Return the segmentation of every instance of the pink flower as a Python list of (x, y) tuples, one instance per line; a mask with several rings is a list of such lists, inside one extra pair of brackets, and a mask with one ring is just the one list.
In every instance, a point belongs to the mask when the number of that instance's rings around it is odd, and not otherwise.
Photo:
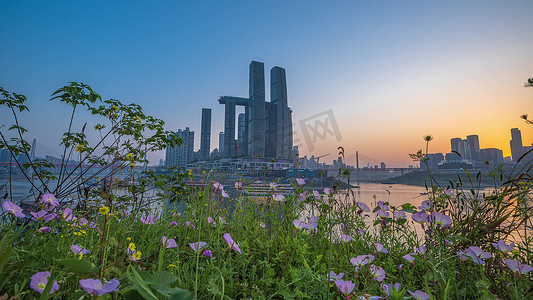
[(223, 185), (217, 182), (215, 182), (214, 181), (213, 186), (216, 190), (223, 190), (224, 186), (223, 188)]
[(492, 243), (493, 246), (497, 249), (503, 252), (508, 252), (512, 251), (515, 245), (513, 242), (508, 245), (502, 240), (500, 240), (496, 243)]
[(342, 294), (346, 296), (352, 293), (352, 292), (355, 287), (355, 283), (353, 283), (350, 281), (344, 281), (340, 279), (339, 279), (335, 281), (335, 283), (339, 289)]
[(342, 233), (340, 237), (341, 239), (341, 240), (347, 243), (353, 240), (353, 237), (349, 235), (343, 234)]
[(313, 189), (313, 194), (315, 198), (320, 199), (320, 193), (318, 191), (314, 190)]
[(426, 252), (426, 246), (421, 246), (417, 248), (415, 248), (415, 252), (419, 254), (425, 254)]
[(293, 221), (294, 226), (298, 229), (302, 229), (302, 227), (303, 229), (302, 224), (306, 224), (300, 220), (297, 220), (297, 219)]
[(187, 221), (186, 220), (185, 225), (189, 228), (195, 229), (195, 227), (191, 222)]
[(272, 195), (274, 201), (278, 202), (283, 201), (285, 201), (285, 196), (282, 194), (274, 194), (276, 195)]
[(400, 291), (400, 283), (395, 283), (394, 285), (390, 284), (386, 285), (387, 284), (381, 284), (381, 286), (383, 290), (387, 296), (391, 296), (391, 292), (392, 293), (398, 294)]
[(431, 219), (433, 223), (440, 227), (446, 228), (447, 226), (448, 228), (451, 226), (452, 222), (452, 220), (450, 216), (444, 215), (442, 213), (438, 212), (434, 212), (431, 216)]
[(276, 189), (277, 187), (277, 183), (275, 182), (271, 182), (269, 183), (270, 189)]
[(169, 227), (172, 226), (177, 226), (178, 225), (176, 221), (172, 221), (169, 226)]
[(36, 232), (37, 233), (48, 233), (52, 230), (51, 229), (50, 227), (43, 227), (39, 228)]
[(361, 210), (365, 212), (369, 212), (371, 211), (369, 207), (364, 203), (362, 202), (358, 202), (358, 206)]
[(140, 218), (140, 219), (143, 224), (150, 225), (154, 225), (154, 222), (160, 218), (152, 214), (151, 214), (144, 218)]
[(54, 207), (54, 208), (58, 206), (59, 204), (59, 203), (53, 194), (46, 193), (48, 194), (43, 194), (41, 198), (41, 203), (42, 203), (48, 206)]
[(386, 204), (384, 201), (378, 201), (377, 204), (378, 207), (385, 211), (389, 211), (390, 209), (391, 208), (387, 205)]
[[(48, 280), (50, 276), (50, 272), (49, 271), (45, 271), (43, 272), (39, 272), (31, 276), (30, 287), (41, 294), (42, 294), (48, 282)], [(54, 281), (52, 288), (49, 293), (52, 294), (53, 292), (58, 290), (59, 288), (57, 281)]]
[(104, 285), (102, 283), (99, 279), (83, 279), (78, 281), (80, 285), (84, 291), (95, 296), (104, 295), (110, 292), (114, 291), (118, 291), (118, 286), (119, 288), (120, 283), (117, 279), (113, 279)]
[(331, 192), (330, 188), (326, 188), (323, 190), (324, 194), (329, 195), (331, 194)]
[(484, 265), (485, 264), (483, 260), (485, 259), (492, 258), (492, 255), (488, 252), (484, 252), (480, 247), (474, 246), (470, 246), (470, 247), (466, 249), (464, 255), (468, 257), (474, 262), (478, 264)]
[(415, 261), (415, 259), (412, 255), (411, 257), (411, 254), (408, 254), (401, 257), (403, 258), (409, 262), (411, 262), (411, 263)]
[(201, 250), (202, 248), (206, 247), (207, 243), (205, 242), (198, 242), (196, 243), (190, 243), (189, 246), (195, 251)]
[(373, 261), (376, 258), (372, 255), (360, 255), (355, 258), (350, 259), (350, 263), (356, 267), (355, 270), (357, 271), (362, 267), (367, 264)]
[(213, 227), (216, 227), (216, 223), (213, 219), (212, 217), (208, 217), (207, 220), (209, 224)]
[(181, 216), (181, 213), (176, 212), (172, 212), (172, 215), (177, 218)]
[(419, 290), (414, 291), (416, 292), (408, 291), (414, 299), (419, 300), (429, 300), (430, 298), (428, 294)]
[(224, 190), (222, 190), (221, 193), (222, 197), (225, 198), (229, 198), (229, 194)]
[(419, 213), (412, 214), (412, 220), (418, 223), (422, 224), (428, 221), (429, 215), (424, 212), (417, 212)]
[(371, 273), (374, 278), (373, 279), (380, 282), (384, 280), (386, 273), (381, 267), (373, 265), (371, 265), (370, 268)]
[(518, 276), (520, 274), (525, 274), (529, 272), (533, 271), (533, 267), (529, 265), (520, 263), (517, 260), (505, 259), (504, 262), (511, 271), (516, 272), (516, 276)]
[(14, 216), (18, 218), (25, 217), (25, 214), (23, 213), (21, 208), (15, 204), (14, 204), (10, 201), (6, 201), (2, 203), (2, 207), (9, 213), (13, 214)]
[(242, 182), (238, 181), (237, 180), (234, 185), (236, 189), (241, 189), (243, 185)]
[(35, 220), (44, 221), (48, 221), (53, 220), (56, 216), (56, 214), (48, 214), (48, 212), (43, 210), (44, 211), (40, 211), (37, 213), (33, 212), (29, 212), (31, 213), (33, 217), (32, 219)]
[(212, 258), (213, 257), (212, 252), (211, 250), (207, 250), (204, 252), (204, 256), (208, 258)]
[(383, 245), (379, 243), (374, 243), (376, 249), (376, 253), (389, 253), (387, 249), (385, 249)]
[(405, 212), (403, 211), (395, 211), (393, 214), (393, 216), (397, 219), (406, 219), (407, 217)]
[(231, 237), (230, 233), (227, 233), (223, 234), (223, 236), (224, 239), (231, 248), (236, 251), (242, 254), (241, 249), (240, 251), (239, 245), (235, 242), (234, 241)]
[(62, 214), (62, 218), (67, 222), (71, 221), (73, 218), (73, 213), (71, 209), (67, 207), (68, 208), (65, 208)]
[(162, 237), (162, 242), (168, 249), (175, 248), (177, 247), (177, 243), (176, 243), (175, 239), (167, 239), (167, 237), (165, 236)]
[(381, 210), (381, 209), (377, 211), (376, 214), (378, 216), (382, 218), (386, 218), (389, 217), (389, 212), (384, 210)]
[(339, 273), (338, 275), (336, 274), (332, 271), (329, 274), (329, 279), (330, 277), (329, 281), (333, 281), (340, 280), (344, 275), (344, 273)]
[(432, 208), (433, 204), (431, 200), (426, 200), (421, 203), (421, 206), (417, 207), (420, 208), (418, 209), (425, 212), (426, 211), (427, 211)]
[(88, 250), (83, 247), (79, 245), (73, 244), (70, 248), (73, 253), (77, 255), (83, 254), (87, 254), (90, 253), (90, 250)]
[(303, 186), (305, 183), (305, 179), (300, 178), (296, 178), (296, 181), (298, 185)]

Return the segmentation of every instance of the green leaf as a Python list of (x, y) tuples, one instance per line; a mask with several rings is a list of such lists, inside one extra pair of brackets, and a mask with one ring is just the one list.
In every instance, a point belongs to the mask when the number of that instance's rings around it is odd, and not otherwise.
[(169, 286), (174, 283), (177, 279), (178, 278), (169, 272), (165, 271), (158, 271), (153, 274), (153, 279), (156, 283), (157, 281), (157, 285), (164, 286), (166, 285)]
[(91, 273), (93, 272), (95, 268), (94, 264), (93, 264), (87, 260), (74, 258), (66, 258), (68, 259), (64, 259), (58, 260), (58, 266), (60, 270), (69, 272), (80, 273)]
[[(133, 283), (134, 281), (134, 286), (138, 293), (142, 295), (145, 299), (149, 299), (157, 300), (158, 298), (154, 295), (149, 286), (137, 271), (133, 268), (128, 269), (128, 276)], [(131, 269), (132, 274), (131, 275), (129, 271)]]
[(191, 300), (195, 297), (193, 295), (190, 291), (182, 289), (177, 289), (180, 290), (171, 294), (169, 300)]
[(0, 274), (2, 273), (2, 269), (5, 264), (9, 259), (13, 251), (13, 248), (10, 241), (10, 237), (7, 233), (2, 239), (0, 242)]

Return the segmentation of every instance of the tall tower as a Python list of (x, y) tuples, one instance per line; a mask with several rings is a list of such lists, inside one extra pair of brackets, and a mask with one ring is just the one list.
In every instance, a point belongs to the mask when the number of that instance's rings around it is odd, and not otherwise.
[(451, 151), (453, 151), (460, 152), (460, 148), (461, 138), (452, 138), (451, 141)]
[(211, 113), (212, 113), (211, 109), (207, 108), (202, 108), (202, 117), (201, 130), (200, 153), (200, 158), (201, 160), (205, 160), (209, 159), (210, 151), (211, 124)]
[(470, 135), (466, 137), (471, 151), (472, 160), (477, 161), (481, 161), (480, 154), (479, 135)]
[(247, 111), (248, 117), (248, 155), (263, 157), (265, 156), (265, 90), (264, 63), (253, 61), (250, 63), (249, 74), (249, 106)]
[(220, 132), (219, 135), (219, 152), (220, 156), (224, 157), (224, 132)]
[(245, 117), (245, 113), (240, 113), (238, 116), (238, 148), (239, 150), (237, 155), (242, 156), (246, 155), (245, 146), (246, 121)]
[(286, 76), (285, 69), (276, 66), (272, 68), (270, 73), (271, 77), (271, 99), (272, 107), (271, 112), (272, 114), (270, 122), (271, 126), (270, 127), (272, 150), (272, 156), (279, 158), (289, 159), (291, 155), (292, 145), (292, 121), (291, 112), (288, 106)]
[(521, 131), (517, 128), (512, 128), (511, 130), (511, 134), (512, 138), (510, 142), (511, 152), (512, 156), (512, 160), (516, 162), (522, 155), (524, 153), (523, 148), (521, 133)]

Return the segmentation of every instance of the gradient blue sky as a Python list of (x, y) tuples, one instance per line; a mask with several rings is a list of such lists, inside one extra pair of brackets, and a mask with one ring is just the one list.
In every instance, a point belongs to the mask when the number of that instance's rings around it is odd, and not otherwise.
[[(344, 146), (351, 162), (356, 149), (372, 164), (384, 160), (390, 167), (411, 165), (408, 155), (424, 146), (422, 135), (433, 134), (430, 152), (449, 152), (449, 139), (479, 133), (481, 147), (498, 147), (509, 155), (510, 127), (520, 127), (525, 145), (533, 143), (533, 129), (518, 118), (523, 113), (532, 113), (533, 88), (525, 89), (522, 84), (533, 75), (533, 1), (388, 1), (86, 1), (2, 1), (0, 12), (0, 87), (28, 96), (31, 111), (22, 117), (30, 138), (35, 137), (52, 152), (67, 124), (66, 107), (47, 100), (53, 91), (70, 81), (79, 81), (89, 84), (104, 97), (140, 104), (146, 113), (163, 119), (170, 131), (189, 126), (196, 134), (195, 149), (199, 148), (201, 107), (213, 108), (212, 148), (218, 147), (218, 133), (223, 127), (223, 107), (216, 102), (220, 95), (248, 96), (248, 65), (251, 60), (264, 61), (266, 72), (276, 65), (285, 68), (287, 73), (289, 105), (293, 108), (293, 122), (332, 109), (343, 137), (340, 142), (331, 137), (315, 142), (313, 152), (305, 144), (301, 144), (301, 154), (336, 154), (338, 145)], [(0, 124), (11, 125), (4, 108), (0, 113)], [(154, 162), (163, 157), (163, 153), (155, 153), (149, 157)], [(82, 124), (87, 115), (81, 114), (78, 126)], [(331, 161), (337, 155), (330, 155), (326, 161)]]

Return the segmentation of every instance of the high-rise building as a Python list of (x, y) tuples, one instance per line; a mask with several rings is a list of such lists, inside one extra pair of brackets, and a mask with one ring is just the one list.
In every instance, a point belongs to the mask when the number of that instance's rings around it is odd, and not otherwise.
[(219, 154), (220, 156), (224, 156), (224, 132), (220, 132), (219, 135)]
[(503, 164), (504, 160), (503, 159), (503, 151), (495, 148), (487, 148), (485, 149), (480, 149), (480, 159), (483, 161), (491, 161), (496, 164)]
[(247, 145), (245, 144), (246, 118), (245, 113), (240, 113), (238, 116), (238, 144), (237, 142), (238, 148), (238, 155), (241, 156), (245, 156), (247, 151), (246, 150)]
[(477, 135), (470, 135), (468, 136), (467, 137), (468, 145), (469, 145), (472, 158), (472, 160), (476, 161), (480, 161), (480, 153), (479, 136)]
[(459, 144), (460, 144), (462, 139), (460, 138), (452, 138), (451, 141), (451, 149), (452, 153), (454, 151), (459, 152)]
[(194, 131), (190, 131), (188, 126), (185, 130), (179, 129), (175, 134), (184, 141), (181, 146), (169, 147), (167, 146), (166, 150), (166, 154), (165, 165), (167, 168), (179, 166), (184, 167), (189, 163), (193, 161), (194, 139)]
[(0, 162), (10, 162), (11, 156), (11, 154), (9, 150), (5, 149), (0, 149)]
[(288, 159), (291, 159), (292, 141), (292, 114), (288, 106), (286, 76), (285, 69), (276, 66), (271, 69), (271, 107), (269, 111), (270, 115), (270, 133), (271, 155), (272, 157)]
[(202, 118), (201, 129), (200, 152), (200, 160), (205, 160), (209, 159), (210, 153), (210, 149), (211, 127), (211, 109), (207, 108), (202, 108)]
[(512, 128), (511, 130), (511, 134), (512, 140), (511, 138), (510, 144), (512, 159), (515, 163), (521, 157), (524, 152), (523, 151), (523, 145), (522, 141), (521, 132), (518, 128)]
[(255, 157), (265, 157), (265, 89), (264, 64), (260, 62), (252, 61), (249, 68), (249, 103), (247, 111), (248, 117), (248, 155)]

